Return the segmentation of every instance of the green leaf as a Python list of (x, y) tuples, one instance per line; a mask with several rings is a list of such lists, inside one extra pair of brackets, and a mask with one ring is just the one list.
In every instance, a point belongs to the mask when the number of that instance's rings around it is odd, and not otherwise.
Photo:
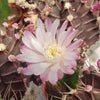
[(70, 75), (64, 74), (64, 77), (60, 80), (58, 81), (62, 84), (65, 85), (64, 82), (73, 89), (77, 88), (77, 86), (79, 78), (79, 71), (77, 69), (73, 75)]
[(0, 23), (1, 25), (10, 14), (10, 8), (8, 4), (8, 0), (0, 0)]
[(0, 96), (0, 100), (1, 100), (1, 94)]

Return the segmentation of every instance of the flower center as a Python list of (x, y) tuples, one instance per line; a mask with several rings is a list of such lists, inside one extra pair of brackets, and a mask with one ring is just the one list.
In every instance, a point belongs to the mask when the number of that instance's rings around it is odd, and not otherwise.
[(61, 56), (61, 49), (60, 51), (61, 48), (55, 45), (51, 45), (53, 46), (49, 46), (49, 47), (46, 51), (46, 55), (51, 59), (55, 59), (53, 58), (57, 57)]

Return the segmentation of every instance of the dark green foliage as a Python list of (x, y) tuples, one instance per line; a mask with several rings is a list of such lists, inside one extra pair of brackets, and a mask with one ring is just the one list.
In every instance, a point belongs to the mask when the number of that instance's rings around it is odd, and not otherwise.
[(63, 79), (59, 80), (61, 84), (65, 85), (64, 84), (64, 82), (73, 89), (77, 88), (77, 84), (79, 79), (79, 71), (78, 70), (76, 71), (75, 72), (73, 75), (69, 75), (65, 74), (64, 75)]
[(2, 25), (2, 24), (5, 20), (10, 14), (10, 8), (8, 4), (8, 1), (6, 0), (0, 0), (0, 25)]

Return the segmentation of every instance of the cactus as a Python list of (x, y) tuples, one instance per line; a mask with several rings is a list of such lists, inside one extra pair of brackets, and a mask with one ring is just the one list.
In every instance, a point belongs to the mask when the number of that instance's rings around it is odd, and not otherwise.
[[(32, 80), (37, 84), (39, 85), (42, 83), (38, 76), (25, 76), (21, 74), (18, 73), (18, 67), (26, 67), (26, 63), (22, 63), (18, 61), (17, 60), (13, 61), (8, 56), (12, 55), (16, 56), (19, 52), (20, 46), (22, 45), (21, 38), (23, 31), (26, 29), (30, 31), (34, 34), (35, 28), (36, 30), (36, 25), (35, 21), (37, 20), (37, 16), (43, 20), (43, 21), (48, 17), (53, 21), (58, 18), (61, 22), (62, 23), (66, 20), (70, 21), (69, 22), (69, 26), (73, 26), (74, 29), (78, 29), (79, 33), (77, 34), (76, 38), (82, 38), (86, 44), (90, 46), (99, 40), (99, 32), (100, 34), (99, 26), (98, 21), (97, 23), (98, 12), (91, 11), (93, 5), (95, 5), (99, 2), (96, 0), (85, 0), (85, 3), (81, 0), (28, 0), (26, 1), (29, 5), (28, 7), (27, 5), (23, 3), (21, 4), (17, 2), (13, 4), (10, 4), (13, 12), (11, 13), (15, 14), (14, 19), (9, 20), (9, 18), (7, 21), (9, 25), (5, 28), (6, 27), (1, 27), (0, 30), (2, 30), (0, 34), (0, 43), (4, 44), (6, 48), (1, 48), (0, 51), (0, 93), (2, 96), (4, 100), (8, 100), (9, 96), (12, 97), (14, 94), (14, 98), (17, 100), (16, 96), (17, 96), (19, 100), (21, 100), (21, 95), (23, 96), (26, 90), (27, 83)], [(45, 93), (46, 91), (48, 98), (48, 100), (60, 100), (58, 99), (65, 100), (86, 100), (87, 98), (90, 100), (95, 100), (93, 99), (100, 100), (99, 96), (100, 92), (99, 88), (100, 88), (98, 79), (99, 81), (100, 75), (97, 73), (88, 73), (90, 74), (86, 74), (81, 78), (79, 78), (79, 83), (75, 83), (82, 88), (77, 87), (79, 88), (74, 89), (76, 91), (72, 91), (73, 89), (69, 88), (68, 84), (66, 88), (65, 84), (64, 87), (59, 81), (56, 86), (52, 86), (50, 83), (46, 83)], [(30, 19), (30, 14), (28, 14), (29, 11), (33, 11), (33, 15), (38, 15), (33, 17), (33, 19), (34, 23), (32, 27), (29, 22), (30, 21), (25, 21), (25, 18), (29, 17)], [(88, 92), (84, 89), (86, 85), (92, 85), (93, 90), (92, 90)], [(14, 23), (18, 23), (18, 29), (14, 28), (13, 25)], [(6, 34), (3, 37), (2, 32)], [(90, 81), (88, 83), (87, 79), (88, 80)], [(70, 95), (70, 90), (71, 90), (71, 94)], [(66, 92), (64, 95), (63, 92)], [(69, 94), (65, 94), (67, 93), (69, 93)], [(72, 16), (67, 16), (70, 15)]]
[(93, 100), (99, 100), (100, 98), (100, 86), (99, 82), (100, 74), (94, 73), (86, 73), (86, 71), (82, 78), (80, 78), (80, 80), (78, 84), (77, 83), (77, 88), (75, 89), (70, 88), (68, 85), (64, 86), (59, 83), (56, 84), (58, 85), (53, 86), (49, 83), (44, 84), (46, 85), (46, 86), (45, 90), (47, 95), (45, 96), (49, 98), (46, 100), (88, 100), (86, 99)]

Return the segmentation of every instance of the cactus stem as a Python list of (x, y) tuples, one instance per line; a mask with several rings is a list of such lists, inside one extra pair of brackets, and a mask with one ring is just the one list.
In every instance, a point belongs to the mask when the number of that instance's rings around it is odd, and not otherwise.
[(73, 89), (71, 87), (64, 82), (65, 86), (71, 91)]
[(78, 95), (74, 94), (75, 98), (76, 97), (80, 100), (82, 100)]
[(10, 49), (8, 54), (10, 54), (12, 51), (16, 43), (16, 39), (12, 45), (11, 49)]
[(61, 11), (61, 6), (60, 6), (58, 1), (56, 0), (56, 4), (57, 8)]
[(69, 92), (63, 92), (63, 94), (67, 94), (65, 95), (71, 94), (71, 95), (76, 93), (78, 91), (75, 89), (73, 89)]
[(56, 18), (60, 19), (60, 16), (55, 15), (52, 13), (49, 14), (49, 15)]
[(12, 87), (11, 88), (11, 89), (16, 99), (17, 100), (18, 100), (17, 96)]
[[(56, 98), (56, 99), (60, 99), (61, 100), (62, 98), (52, 95), (49, 94), (50, 96)], [(51, 98), (51, 100), (52, 100), (52, 99)]]

